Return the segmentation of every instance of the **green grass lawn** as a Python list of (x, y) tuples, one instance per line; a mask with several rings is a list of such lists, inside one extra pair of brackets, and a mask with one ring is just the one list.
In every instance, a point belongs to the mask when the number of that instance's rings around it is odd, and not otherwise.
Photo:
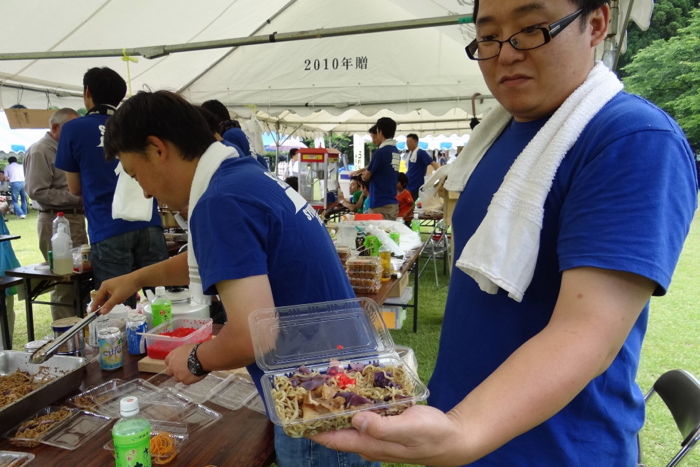
[[(648, 332), (643, 346), (641, 362), (637, 380), (645, 393), (658, 376), (670, 369), (681, 368), (700, 376), (700, 313), (700, 223), (696, 217), (667, 296), (652, 298)], [(432, 374), (440, 333), (447, 289), (447, 277), (442, 275), (442, 265), (438, 262), (439, 284), (436, 288), (431, 264), (420, 278), (419, 315), (418, 333), (412, 333), (412, 317), (410, 312), (402, 330), (391, 331), (396, 343), (413, 347), (419, 363), (419, 373), (422, 380), (427, 382)], [(665, 466), (679, 448), (680, 438), (672, 418), (657, 396), (648, 404), (647, 423), (641, 434), (646, 466)], [(21, 239), (11, 242), (21, 264), (37, 263), (43, 260), (38, 248), (36, 229), (36, 213), (32, 212), (25, 220), (10, 218), (7, 225), (11, 233), (21, 235)], [(23, 302), (15, 302), (16, 317), (14, 348), (21, 348), (26, 341), (26, 324)], [(38, 337), (49, 333), (51, 316), (47, 305), (36, 305), (35, 309), (35, 330)], [(700, 465), (700, 448), (686, 458), (684, 465)]]

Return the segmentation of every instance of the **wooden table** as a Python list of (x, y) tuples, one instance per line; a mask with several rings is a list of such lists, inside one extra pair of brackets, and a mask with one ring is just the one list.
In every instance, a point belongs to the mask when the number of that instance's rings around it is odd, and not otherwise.
[[(232, 466), (270, 466), (275, 459), (274, 450), (273, 426), (264, 415), (250, 410), (244, 407), (233, 412), (217, 405), (207, 403), (208, 407), (222, 414), (222, 418), (213, 424), (190, 435), (182, 451), (173, 462), (167, 465), (174, 467), (183, 466), (203, 467), (210, 464), (221, 467)], [(103, 449), (103, 445), (111, 439), (111, 428), (113, 424), (107, 426), (74, 451), (66, 450), (42, 444), (34, 449), (13, 447), (7, 439), (0, 440), (0, 450), (28, 451), (36, 456), (34, 465), (43, 466), (61, 466), (100, 467), (114, 465), (113, 452)], [(137, 367), (138, 357), (125, 355), (125, 367), (112, 371), (102, 371), (96, 361), (88, 365), (86, 378), (81, 389), (115, 378), (127, 380), (138, 378), (147, 379), (154, 375), (147, 373), (139, 373)]]
[[(71, 307), (76, 311), (76, 315), (81, 316), (85, 313), (82, 304), (87, 302), (88, 293), (92, 288), (92, 271), (76, 272), (66, 275), (58, 275), (51, 272), (47, 263), (41, 263), (10, 269), (4, 272), (7, 276), (18, 277), (23, 279), (27, 296), (25, 300), (28, 341), (35, 340), (33, 317), (33, 304), (45, 304), (58, 306)], [(72, 305), (37, 300), (38, 297), (59, 284), (72, 284), (74, 289), (74, 301)]]
[(394, 305), (405, 307), (413, 309), (413, 333), (417, 332), (418, 299), (419, 281), (418, 266), (421, 253), (427, 243), (423, 243), (421, 246), (407, 252), (405, 259), (399, 271), (402, 277), (406, 274), (413, 273), (413, 279), (414, 283), (413, 292), (413, 304), (393, 304), (388, 296), (395, 285), (399, 282), (400, 278), (396, 277), (387, 282), (383, 282), (381, 287), (377, 293), (373, 294), (357, 294), (357, 296), (370, 298), (380, 305), (385, 305), (389, 306)]

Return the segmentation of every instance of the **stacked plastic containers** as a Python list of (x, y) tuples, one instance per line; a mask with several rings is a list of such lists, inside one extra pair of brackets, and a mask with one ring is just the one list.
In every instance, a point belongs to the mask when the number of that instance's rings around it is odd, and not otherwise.
[(359, 256), (347, 259), (345, 266), (352, 287), (357, 294), (373, 294), (378, 292), (381, 287), (381, 282), (383, 270), (381, 258), (373, 256)]

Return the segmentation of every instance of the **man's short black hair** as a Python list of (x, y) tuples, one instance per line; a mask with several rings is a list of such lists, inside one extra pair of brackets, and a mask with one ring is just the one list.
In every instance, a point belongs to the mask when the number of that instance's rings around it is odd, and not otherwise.
[(381, 131), (382, 135), (386, 138), (393, 138), (395, 134), (397, 123), (392, 119), (388, 117), (382, 117), (377, 120), (376, 124), (377, 130)]
[(14, 156), (10, 156), (8, 159), (8, 164), (15, 163), (18, 161), (16, 157)]
[(288, 153), (289, 160), (298, 153), (298, 148), (291, 148)]
[(378, 133), (378, 129), (376, 124), (369, 128), (368, 133), (372, 134), (376, 134)]
[(400, 183), (403, 188), (405, 188), (408, 184), (408, 178), (406, 174), (402, 172), (398, 172), (397, 175), (397, 182)]
[(418, 135), (414, 133), (411, 133), (407, 135), (407, 138), (410, 138), (417, 142), (419, 141), (419, 139)]
[(109, 159), (115, 158), (120, 152), (134, 152), (143, 153), (147, 145), (147, 136), (154, 136), (174, 144), (181, 152), (185, 160), (192, 160), (200, 157), (215, 140), (205, 119), (195, 107), (177, 94), (167, 91), (148, 92), (142, 91), (124, 102), (111, 118), (107, 120), (104, 142), (105, 155)]
[(200, 115), (204, 118), (212, 134), (218, 132), (218, 120), (216, 116), (211, 112), (201, 105), (194, 107), (199, 111)]
[(83, 80), (84, 90), (89, 89), (94, 105), (106, 104), (117, 107), (126, 94), (127, 86), (123, 78), (115, 71), (107, 67), (98, 68), (98, 67), (90, 68), (84, 75)]
[(218, 100), (212, 99), (213, 100), (208, 100), (200, 105), (216, 116), (218, 123), (222, 123), (220, 122), (232, 119), (228, 110), (224, 104)]
[[(577, 9), (583, 9), (581, 17), (584, 18), (593, 11), (610, 2), (610, 0), (569, 0), (575, 7)], [(476, 22), (479, 6), (479, 0), (474, 0), (474, 4), (472, 17), (474, 22)]]
[(294, 176), (291, 176), (284, 179), (285, 183), (286, 183), (296, 191), (298, 192), (298, 177)]

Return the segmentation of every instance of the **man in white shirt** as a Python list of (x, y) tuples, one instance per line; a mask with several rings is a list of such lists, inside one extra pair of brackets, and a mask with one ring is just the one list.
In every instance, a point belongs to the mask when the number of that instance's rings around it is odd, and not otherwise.
[(17, 157), (11, 156), (8, 160), (8, 164), (5, 168), (4, 172), (6, 177), (10, 183), (12, 201), (15, 215), (19, 218), (22, 219), (26, 218), (28, 211), (27, 195), (25, 191), (25, 182), (23, 166), (17, 162)]

